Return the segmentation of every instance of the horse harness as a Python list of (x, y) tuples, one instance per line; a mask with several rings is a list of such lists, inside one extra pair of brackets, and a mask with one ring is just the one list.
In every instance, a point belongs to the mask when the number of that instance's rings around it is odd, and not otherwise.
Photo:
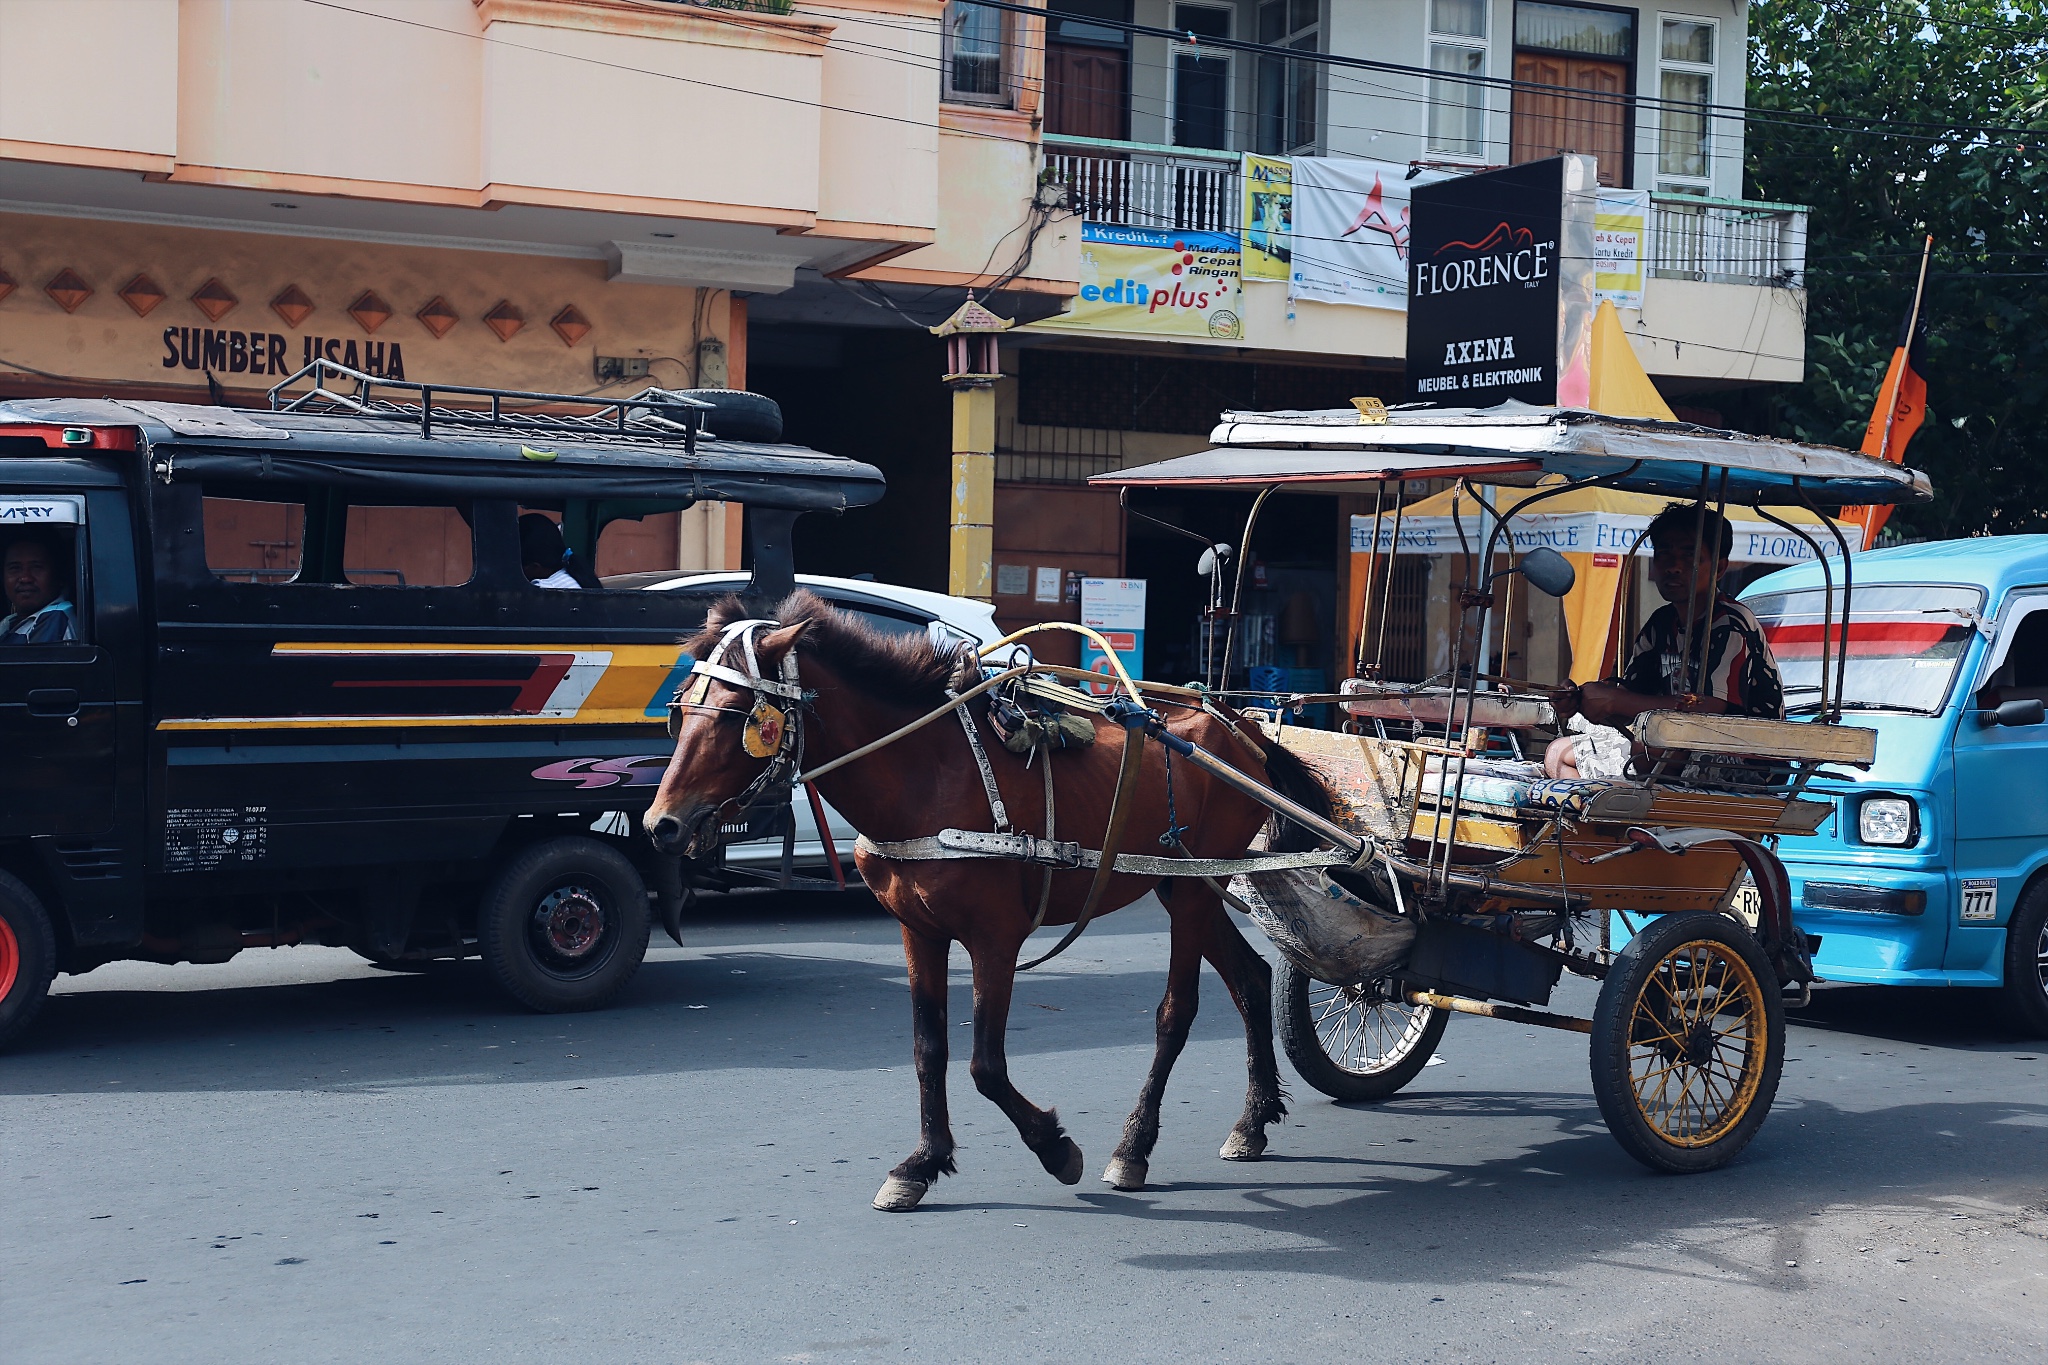
[[(1106, 708), (1107, 716), (1124, 727), (1126, 738), (1101, 850), (1055, 838), (1055, 806), (1050, 744), (1043, 745), (1046, 836), (1041, 838), (1014, 830), (967, 698), (949, 687), (949, 706), (959, 718), (984, 788), (995, 827), (993, 833), (946, 828), (935, 835), (899, 841), (856, 840), (856, 849), (892, 861), (1005, 860), (1037, 864), (1045, 869), (1031, 931), (1041, 927), (1049, 907), (1053, 872), (1091, 868), (1095, 873), (1076, 922), (1052, 949), (1017, 969), (1027, 971), (1065, 952), (1093, 919), (1112, 874), (1198, 877), (1233, 901), (1215, 879), (1238, 874), (1349, 863), (1350, 857), (1328, 851), (1222, 859), (1152, 856), (1120, 852), (1141, 765), (1149, 711), (1129, 701)], [(729, 624), (705, 659), (694, 662), (689, 686), (669, 702), (668, 734), (679, 739), (684, 712), (745, 715), (742, 742), (749, 756), (771, 760), (743, 791), (720, 805), (719, 812), (736, 805), (743, 811), (768, 792), (789, 787), (802, 763), (802, 714), (817, 695), (801, 688), (794, 646), (780, 659), (778, 680), (762, 676), (755, 646), (756, 632), (780, 626), (779, 621), (748, 619)], [(712, 679), (752, 692), (752, 708), (712, 706), (705, 700)], [(785, 874), (793, 849), (793, 820), (785, 836)], [(744, 673), (724, 661), (736, 648), (746, 667)]]

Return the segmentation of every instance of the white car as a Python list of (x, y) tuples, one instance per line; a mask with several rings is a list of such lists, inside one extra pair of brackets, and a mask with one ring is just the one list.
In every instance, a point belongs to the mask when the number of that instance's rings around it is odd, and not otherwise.
[[(972, 642), (985, 648), (1002, 638), (990, 603), (870, 580), (798, 574), (796, 583), (883, 632), (893, 634), (927, 633), (935, 643)], [(661, 572), (609, 576), (604, 581), (607, 587), (686, 593), (705, 597), (706, 604), (745, 588), (750, 578), (744, 571), (684, 574)], [(778, 831), (773, 836), (733, 842), (724, 847), (725, 868), (757, 874), (746, 881), (773, 880), (780, 867), (784, 840)], [(797, 831), (793, 865), (811, 876), (829, 875), (829, 864), (807, 794), (799, 787), (793, 801)], [(852, 875), (852, 847), (856, 832), (837, 811), (821, 801), (830, 835), (843, 867)]]

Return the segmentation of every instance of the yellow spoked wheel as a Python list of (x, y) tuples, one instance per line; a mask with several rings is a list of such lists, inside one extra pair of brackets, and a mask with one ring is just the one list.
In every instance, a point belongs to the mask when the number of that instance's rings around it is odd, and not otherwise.
[(1776, 1094), (1784, 1053), (1784, 1023), (1777, 979), (1752, 935), (1732, 918), (1707, 912), (1660, 917), (1638, 934), (1615, 960), (1595, 1010), (1590, 1062), (1596, 1098), (1613, 1136), (1638, 1160), (1659, 1171), (1690, 1172), (1718, 1168), (1742, 1150), (1760, 1127)]

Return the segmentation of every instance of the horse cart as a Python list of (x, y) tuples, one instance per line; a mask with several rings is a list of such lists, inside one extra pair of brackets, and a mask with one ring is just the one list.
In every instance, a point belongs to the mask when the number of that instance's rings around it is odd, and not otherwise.
[[(1007, 1071), (1003, 1041), (1015, 975), (1060, 954), (1094, 918), (1157, 890), (1172, 927), (1152, 1068), (1102, 1178), (1121, 1191), (1145, 1187), (1169, 1071), (1187, 1038), (1204, 960), (1222, 977), (1246, 1025), (1246, 1106), (1219, 1155), (1256, 1161), (1284, 1110), (1269, 1006), (1278, 984), (1280, 1039), (1307, 1082), (1344, 1100), (1390, 1096), (1424, 1066), (1453, 1012), (1588, 1033), (1595, 1095), (1613, 1133), (1633, 1156), (1661, 1171), (1709, 1170), (1739, 1153), (1768, 1114), (1783, 1061), (1785, 1001), (1811, 984), (1813, 943), (1797, 927), (1776, 843), (1820, 829), (1833, 808), (1805, 793), (1831, 765), (1868, 766), (1875, 734), (1840, 724), (1840, 658), (1808, 725), (1687, 707), (1643, 713), (1615, 778), (1550, 780), (1529, 756), (1559, 728), (1553, 693), (1494, 672), (1495, 590), (1570, 591), (1572, 566), (1540, 546), (1494, 567), (1514, 521), (1571, 490), (1601, 486), (1753, 510), (1805, 540), (1830, 573), (1821, 676), (1848, 610), (1848, 544), (1816, 508), (1926, 499), (1924, 477), (1854, 453), (1689, 426), (1545, 408), (1386, 411), (1367, 399), (1356, 411), (1225, 415), (1210, 451), (1096, 477), (1124, 488), (1225, 487), (1257, 492), (1253, 513), (1284, 489), (1370, 492), (1419, 480), (1461, 480), (1480, 507), (1444, 671), (1419, 685), (1393, 685), (1367, 665), (1335, 694), (1292, 697), (1257, 724), (1216, 687), (1140, 683), (1117, 671), (1115, 696), (1097, 698), (1068, 685), (1102, 678), (1002, 649), (1034, 631), (1085, 627), (1042, 622), (976, 655), (883, 641), (804, 593), (775, 604), (729, 599), (689, 644), (695, 668), (668, 706), (676, 750), (645, 823), (659, 849), (691, 855), (718, 839), (723, 814), (807, 781), (854, 819), (861, 876), (903, 927), (919, 1088), (920, 1140), (875, 1196), (878, 1210), (909, 1211), (955, 1166), (946, 1095), (948, 953), (965, 945), (975, 974), (972, 1076), (1052, 1176), (1078, 1182), (1084, 1157), (1056, 1115), (1019, 1094)], [(1565, 971), (1602, 982), (1592, 1018), (1565, 1017), (1546, 1008)], [(1248, 913), (1283, 957), (1279, 978), (1236, 929), (1225, 906)], [(1349, 717), (1338, 732), (1286, 723), (1293, 705), (1338, 705)], [(1719, 538), (1704, 560), (1696, 543), (1686, 570), (1711, 601), (1722, 566)], [(1487, 504), (1480, 485), (1533, 487), (1511, 510)], [(1019, 964), (1032, 933), (1067, 925), (1056, 947)], [(1688, 630), (1681, 661), (1707, 656), (1712, 629)], [(1807, 508), (1798, 524), (1769, 509)]]
[[(1195, 752), (1186, 756), (1275, 809), (1267, 844), (1274, 851), (1316, 843), (1332, 852), (1328, 867), (1242, 873), (1231, 880), (1232, 900), (1265, 930), (1283, 959), (1275, 987), (1280, 1039), (1304, 1081), (1338, 1100), (1376, 1100), (1395, 1094), (1425, 1066), (1454, 1012), (1589, 1034), (1593, 1090), (1610, 1130), (1629, 1153), (1655, 1170), (1683, 1172), (1716, 1168), (1741, 1151), (1766, 1118), (1784, 1055), (1784, 1001), (1805, 999), (1816, 943), (1796, 926), (1777, 842), (1814, 834), (1834, 808), (1803, 793), (1831, 764), (1866, 768), (1875, 758), (1875, 732), (1840, 724), (1825, 685), (1838, 631), (1822, 626), (1823, 686), (1814, 723), (1653, 709), (1634, 722), (1635, 758), (1621, 778), (1549, 779), (1531, 758), (1559, 728), (1551, 693), (1489, 671), (1497, 581), (1510, 575), (1556, 597), (1571, 587), (1571, 567), (1554, 551), (1534, 548), (1495, 571), (1496, 551), (1513, 545), (1513, 519), (1572, 489), (1602, 486), (1750, 509), (1804, 540), (1829, 571), (1834, 621), (1845, 621), (1852, 576), (1847, 543), (1824, 517), (1790, 523), (1770, 510), (1924, 500), (1925, 476), (1848, 452), (1695, 427), (1550, 409), (1381, 412), (1361, 403), (1362, 412), (1226, 414), (1207, 452), (1097, 477), (1123, 487), (1367, 492), (1423, 478), (1539, 488), (1510, 511), (1476, 518), (1448, 671), (1418, 686), (1382, 682), (1368, 663), (1335, 694), (1294, 700), (1337, 704), (1348, 718), (1340, 732), (1288, 725), (1283, 705), (1261, 729), (1303, 762), (1331, 796), (1328, 816), (1307, 811)], [(1590, 1020), (1543, 1009), (1565, 971), (1602, 983)], [(1609, 922), (1625, 927), (1626, 943), (1610, 948)]]

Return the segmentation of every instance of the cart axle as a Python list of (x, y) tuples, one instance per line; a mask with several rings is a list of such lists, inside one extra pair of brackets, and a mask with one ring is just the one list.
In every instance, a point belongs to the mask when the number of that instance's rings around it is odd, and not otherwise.
[(1411, 1005), (1428, 1006), (1455, 1012), (1591, 1035), (1593, 1028), (1592, 1020), (1568, 1016), (1506, 1004), (1498, 1004), (1422, 991), (1410, 991), (1405, 998)]

